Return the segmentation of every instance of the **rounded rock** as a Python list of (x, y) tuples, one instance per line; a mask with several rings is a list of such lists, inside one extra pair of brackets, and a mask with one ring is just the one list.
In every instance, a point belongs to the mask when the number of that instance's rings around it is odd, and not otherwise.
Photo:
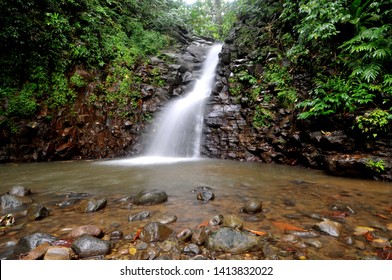
[(142, 205), (150, 205), (159, 204), (167, 201), (168, 197), (167, 193), (166, 192), (162, 190), (155, 189), (153, 190), (146, 190), (142, 191), (135, 197), (134, 202), (135, 204)]

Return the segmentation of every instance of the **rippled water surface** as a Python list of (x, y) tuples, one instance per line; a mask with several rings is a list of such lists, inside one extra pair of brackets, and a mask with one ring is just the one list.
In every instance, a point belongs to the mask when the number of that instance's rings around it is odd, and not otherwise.
[[(343, 225), (343, 231), (340, 238), (324, 235), (316, 239), (322, 243), (322, 248), (293, 248), (297, 250), (306, 250), (310, 259), (353, 259), (377, 256), (377, 248), (368, 240), (353, 235), (356, 227), (363, 226), (375, 228), (382, 238), (391, 240), (391, 230), (387, 228), (392, 222), (392, 184), (374, 181), (342, 178), (329, 176), (320, 171), (285, 166), (206, 159), (156, 164), (142, 164), (128, 160), (79, 161), (24, 164), (8, 164), (0, 165), (0, 193), (8, 192), (13, 186), (22, 186), (30, 188), (33, 194), (30, 196), (35, 202), (43, 204), (50, 210), (50, 216), (38, 221), (28, 221), (22, 212), (15, 213), (16, 221), (15, 225), (2, 231), (0, 238), (0, 252), (3, 259), (12, 249), (12, 245), (22, 236), (35, 232), (46, 232), (60, 237), (74, 227), (87, 224), (95, 224), (107, 232), (114, 229), (130, 234), (148, 221), (128, 222), (128, 216), (144, 210), (151, 211), (151, 221), (160, 214), (176, 215), (179, 219), (169, 226), (177, 232), (186, 227), (194, 227), (218, 214), (236, 214), (242, 218), (247, 228), (258, 230), (283, 238), (286, 233), (273, 225), (271, 221), (278, 221), (309, 229), (319, 222), (318, 218), (327, 218), (336, 220)], [(61, 208), (57, 204), (64, 200), (65, 195), (70, 192), (81, 193), (88, 193), (90, 197), (105, 198), (109, 201), (104, 209), (94, 213), (79, 213), (73, 205)], [(137, 206), (122, 198), (133, 196), (143, 189), (161, 189), (166, 191), (169, 197), (167, 202), (159, 205), (145, 206)], [(263, 213), (256, 216), (240, 212), (247, 200), (256, 198), (263, 202)], [(213, 189), (215, 200), (207, 202), (199, 201), (191, 190), (200, 186), (207, 186)], [(347, 245), (341, 239), (352, 237), (358, 242), (353, 245)]]

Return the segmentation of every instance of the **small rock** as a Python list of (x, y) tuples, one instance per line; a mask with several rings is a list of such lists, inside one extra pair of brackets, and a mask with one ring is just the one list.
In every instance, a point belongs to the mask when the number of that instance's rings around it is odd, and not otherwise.
[(24, 196), (14, 195), (11, 194), (1, 195), (1, 207), (3, 210), (8, 209), (15, 208), (20, 206), (24, 206), (32, 203), (33, 201), (32, 199)]
[(206, 242), (207, 238), (207, 234), (204, 229), (197, 229), (195, 233), (193, 234), (191, 238), (192, 242), (198, 245), (202, 245)]
[(234, 215), (226, 215), (228, 216), (224, 216), (223, 221), (223, 223), (222, 223), (224, 227), (227, 227), (235, 229), (242, 229), (243, 225), (243, 222), (238, 216)]
[(177, 216), (173, 215), (162, 215), (156, 218), (156, 222), (162, 223), (163, 224), (167, 224), (172, 223), (177, 221)]
[(207, 201), (214, 200), (215, 196), (214, 193), (208, 190), (204, 191), (197, 193), (197, 199), (203, 201)]
[(80, 237), (83, 235), (88, 235), (96, 237), (98, 237), (102, 235), (102, 230), (98, 227), (94, 225), (85, 225), (78, 227), (71, 230), (68, 235), (68, 238), (73, 239), (75, 239)]
[(311, 239), (307, 239), (309, 240), (305, 240), (304, 243), (308, 245), (316, 248), (319, 249), (323, 247), (323, 245), (320, 241)]
[(109, 241), (101, 240), (95, 237), (88, 235), (83, 235), (75, 240), (72, 244), (71, 247), (76, 253), (80, 258), (86, 258), (101, 255), (105, 255), (109, 252), (111, 247), (111, 243)]
[(101, 199), (97, 200), (95, 199), (91, 199), (89, 200), (82, 200), (78, 208), (81, 213), (89, 213), (96, 212), (105, 207), (107, 203), (107, 200), (105, 199)]
[(27, 211), (27, 215), (28, 219), (32, 221), (34, 220), (38, 220), (46, 217), (49, 216), (49, 210), (44, 206), (40, 204), (32, 204), (28, 209)]
[(222, 227), (208, 237), (206, 245), (208, 249), (216, 251), (222, 251), (226, 253), (239, 254), (256, 250), (260, 250), (261, 247), (260, 238), (256, 236), (234, 229), (226, 227)]
[(327, 234), (335, 237), (339, 237), (341, 234), (342, 230), (342, 226), (340, 223), (336, 222), (326, 219), (323, 220), (323, 221), (317, 224), (317, 225), (320, 230), (321, 231)]
[(51, 246), (53, 247), (49, 247), (44, 257), (44, 260), (71, 260), (72, 258), (73, 252), (70, 248), (58, 246)]
[(191, 243), (184, 247), (183, 252), (185, 254), (197, 255), (201, 253), (201, 249), (200, 248), (197, 244)]
[(173, 230), (168, 227), (167, 226), (160, 223), (155, 222), (151, 223), (150, 223), (144, 227), (140, 235), (140, 239), (145, 242), (150, 243), (150, 242), (163, 241), (167, 239), (173, 231)]
[(262, 202), (258, 200), (251, 200), (247, 202), (243, 208), (243, 212), (250, 214), (254, 214), (262, 211)]
[(13, 186), (10, 192), (10, 194), (15, 195), (22, 196), (26, 196), (31, 194), (32, 193), (30, 189), (26, 187), (20, 186)]
[(142, 191), (135, 197), (134, 202), (135, 204), (142, 205), (150, 205), (159, 204), (167, 201), (168, 197), (168, 196), (165, 191), (161, 190), (153, 189), (155, 190), (146, 190)]
[(55, 241), (56, 239), (55, 237), (49, 234), (43, 233), (34, 233), (23, 237), (19, 240), (15, 246), (14, 250), (14, 254), (18, 256), (18, 255), (26, 253), (31, 251), (31, 250), (44, 243), (49, 243), (49, 244)]
[(138, 241), (136, 245), (135, 246), (137, 250), (146, 250), (148, 248), (148, 244), (147, 243), (142, 241)]
[(131, 214), (128, 218), (128, 221), (140, 221), (146, 219), (150, 216), (150, 212), (148, 211), (143, 211), (136, 214), (132, 215)]
[(183, 229), (177, 236), (176, 236), (179, 241), (184, 242), (190, 239), (191, 239), (193, 233), (192, 229), (188, 228)]
[(114, 230), (116, 231), (112, 231), (110, 234), (110, 240), (120, 240), (123, 236), (123, 232), (118, 230)]
[(215, 226), (220, 225), (223, 221), (223, 216), (221, 215), (217, 215), (213, 217), (209, 222), (210, 226)]

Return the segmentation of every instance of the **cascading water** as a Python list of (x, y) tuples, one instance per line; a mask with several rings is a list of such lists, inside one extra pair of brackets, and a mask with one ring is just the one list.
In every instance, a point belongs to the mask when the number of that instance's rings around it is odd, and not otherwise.
[(206, 98), (210, 96), (215, 75), (215, 70), (219, 60), (219, 55), (222, 45), (213, 45), (210, 50), (203, 65), (201, 77), (196, 83), (192, 91), (184, 97), (173, 102), (168, 106), (159, 119), (158, 128), (146, 153), (147, 157), (198, 157), (200, 153), (204, 113), (204, 107)]
[(218, 44), (211, 47), (202, 68), (201, 77), (196, 83), (192, 91), (183, 97), (176, 100), (169, 104), (167, 108), (163, 110), (161, 115), (157, 119), (158, 123), (153, 126), (157, 128), (155, 132), (150, 135), (151, 139), (150, 144), (142, 157), (104, 162), (102, 164), (127, 165), (162, 164), (193, 160), (199, 158), (200, 152), (204, 115), (204, 107), (206, 99), (210, 96), (215, 76), (215, 72), (219, 59), (219, 55), (222, 45)]

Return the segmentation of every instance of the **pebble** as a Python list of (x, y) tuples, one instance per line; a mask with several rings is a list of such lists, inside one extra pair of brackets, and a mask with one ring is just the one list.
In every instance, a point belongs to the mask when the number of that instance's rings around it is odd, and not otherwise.
[(258, 200), (249, 200), (242, 209), (243, 212), (250, 214), (254, 214), (262, 211), (262, 202)]
[(150, 216), (150, 212), (148, 211), (144, 211), (131, 215), (128, 217), (128, 221), (140, 221), (146, 219)]
[(323, 221), (317, 224), (317, 225), (320, 230), (321, 231), (331, 236), (338, 237), (341, 235), (342, 230), (342, 226), (340, 223), (336, 222), (326, 219), (323, 220)]
[(81, 236), (86, 234), (89, 235), (96, 237), (98, 237), (102, 235), (102, 230), (98, 227), (94, 225), (82, 225), (84, 226), (80, 226), (73, 229), (69, 232), (67, 237), (71, 239), (75, 239)]

